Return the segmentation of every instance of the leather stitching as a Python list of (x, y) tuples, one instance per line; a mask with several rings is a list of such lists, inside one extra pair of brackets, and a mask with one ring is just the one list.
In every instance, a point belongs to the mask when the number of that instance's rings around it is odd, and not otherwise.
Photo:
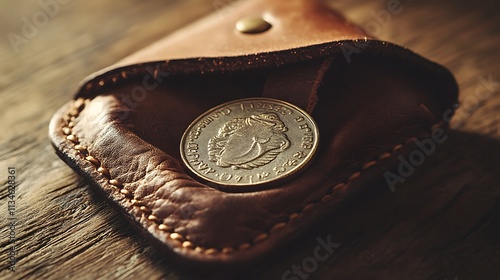
[[(267, 231), (256, 235), (252, 241), (240, 244), (232, 247), (218, 248), (205, 248), (194, 244), (180, 233), (177, 233), (173, 227), (166, 224), (157, 217), (152, 214), (153, 210), (146, 207), (144, 203), (134, 198), (134, 193), (124, 188), (125, 182), (121, 182), (111, 177), (109, 169), (101, 165), (101, 161), (90, 154), (86, 146), (80, 144), (80, 140), (77, 135), (73, 133), (74, 121), (83, 110), (90, 99), (78, 98), (73, 102), (72, 107), (63, 118), (64, 125), (61, 130), (72, 147), (82, 159), (84, 159), (95, 167), (97, 172), (107, 179), (107, 183), (127, 199), (128, 199), (132, 206), (138, 208), (148, 220), (156, 224), (159, 230), (167, 233), (169, 238), (177, 243), (177, 247), (181, 247), (192, 250), (198, 253), (207, 255), (220, 254), (228, 254), (235, 251), (244, 251), (269, 238), (270, 234), (277, 232), (289, 225), (291, 221), (300, 218), (302, 214), (312, 209), (319, 204), (331, 199), (336, 192), (344, 192), (349, 184), (360, 177), (363, 171), (376, 165), (381, 161), (391, 158), (394, 154), (405, 146), (418, 139), (415, 137), (410, 137), (402, 144), (393, 145), (391, 152), (386, 152), (382, 154), (375, 160), (370, 161), (366, 163), (357, 171), (348, 176), (346, 180), (332, 187), (316, 202), (311, 202), (303, 206), (301, 210), (289, 215), (288, 221), (276, 223)], [(431, 127), (432, 130), (441, 127), (444, 122), (440, 121)]]

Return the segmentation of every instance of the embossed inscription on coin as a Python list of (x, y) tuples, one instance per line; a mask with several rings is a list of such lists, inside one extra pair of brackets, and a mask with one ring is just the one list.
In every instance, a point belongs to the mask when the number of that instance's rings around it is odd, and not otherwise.
[(223, 186), (233, 186), (237, 187), (271, 185), (275, 182), (286, 179), (304, 169), (313, 156), (318, 145), (318, 130), (316, 124), (309, 115), (299, 108), (283, 101), (266, 98), (248, 98), (234, 101), (220, 105), (206, 112), (199, 117), (188, 127), (181, 140), (181, 155), (184, 163), (194, 174), (207, 181)]
[(263, 113), (258, 115), (252, 115), (246, 118), (236, 118), (227, 122), (218, 130), (218, 134), (210, 139), (208, 143), (208, 152), (209, 160), (216, 163), (219, 167), (230, 167), (235, 170), (240, 168), (251, 169), (265, 165), (271, 162), (282, 152), (291, 146), (286, 134), (287, 128), (276, 113)]

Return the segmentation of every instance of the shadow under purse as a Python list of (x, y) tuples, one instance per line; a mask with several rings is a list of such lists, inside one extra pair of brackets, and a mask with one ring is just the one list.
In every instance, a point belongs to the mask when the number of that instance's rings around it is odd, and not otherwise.
[[(398, 163), (397, 156), (410, 154), (419, 139), (442, 136), (453, 113), (452, 105), (457, 102), (457, 84), (446, 69), (394, 44), (371, 39), (342, 17), (316, 2), (307, 0), (267, 1), (245, 1), (225, 13), (223, 18), (214, 14), (85, 79), (76, 92), (76, 96), (55, 114), (50, 125), (50, 137), (57, 153), (119, 209), (145, 236), (178, 261), (207, 268), (224, 267), (238, 268), (252, 264), (289, 243), (333, 212), (337, 207)], [(281, 117), (284, 109), (273, 103), (283, 101), (311, 115), (319, 133), (310, 138), (306, 127), (291, 123), (281, 130), (282, 150), (297, 144), (312, 155), (296, 174), (274, 182), (238, 187), (234, 172), (241, 171), (260, 179), (279, 175), (279, 170), (290, 170), (303, 154), (295, 152), (283, 159), (278, 152), (258, 163), (240, 160), (220, 159), (223, 151), (228, 151), (229, 139), (217, 142), (213, 161), (206, 152), (199, 152), (200, 163), (189, 168), (182, 161), (181, 138), (192, 122), (209, 109), (227, 102), (241, 103), (240, 99), (251, 100), (262, 116), (243, 118), (229, 116), (221, 122), (207, 123), (200, 133), (223, 133), (234, 125), (238, 128), (257, 122), (274, 128), (281, 126), (262, 117)], [(251, 143), (244, 155), (254, 160), (274, 149), (264, 145), (272, 138), (241, 131), (239, 140), (242, 147)], [(198, 176), (211, 169), (216, 170), (221, 183)], [(292, 126), (302, 132), (298, 138), (291, 135)], [(308, 142), (317, 143), (313, 151)]]

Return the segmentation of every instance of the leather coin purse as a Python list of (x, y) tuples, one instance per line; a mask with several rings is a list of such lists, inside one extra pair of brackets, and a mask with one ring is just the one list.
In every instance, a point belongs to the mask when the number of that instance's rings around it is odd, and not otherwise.
[[(339, 15), (313, 0), (271, 1), (244, 1), (222, 15), (213, 14), (120, 61), (112, 66), (89, 76), (80, 84), (74, 98), (56, 112), (50, 124), (50, 137), (58, 155), (100, 192), (145, 236), (174, 259), (201, 267), (242, 266), (254, 263), (289, 243), (336, 210), (338, 206), (397, 165), (399, 156), (406, 157), (417, 148), (416, 143), (443, 132), (447, 125), (446, 119), (453, 115), (452, 104), (457, 102), (457, 86), (453, 77), (446, 69), (400, 46), (371, 38)], [(314, 119), (319, 133), (318, 145), (314, 156), (298, 175), (256, 188), (239, 188), (228, 183), (224, 188), (204, 180), (192, 173), (182, 160), (180, 145), (183, 134), (193, 121), (210, 109), (225, 103), (248, 98), (279, 100), (300, 108)], [(278, 115), (281, 109), (264, 104), (261, 113), (268, 114), (250, 119), (268, 125), (265, 119), (272, 113)], [(288, 147), (282, 131), (275, 138), (279, 147)], [(267, 141), (255, 137), (255, 144)], [(229, 166), (227, 158), (220, 166)], [(259, 174), (261, 166), (256, 166), (254, 171)]]

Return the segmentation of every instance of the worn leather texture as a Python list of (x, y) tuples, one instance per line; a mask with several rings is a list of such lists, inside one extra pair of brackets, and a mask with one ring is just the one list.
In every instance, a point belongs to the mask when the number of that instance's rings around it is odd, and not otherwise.
[[(205, 267), (235, 267), (248, 265), (260, 260), (300, 237), (306, 231), (323, 220), (346, 201), (398, 163), (398, 155), (406, 156), (416, 148), (416, 143), (444, 130), (458, 96), (457, 84), (446, 69), (396, 45), (367, 38), (365, 34), (334, 12), (312, 0), (281, 1), (247, 1), (230, 11), (221, 19), (214, 15), (180, 31), (98, 73), (91, 75), (82, 82), (74, 98), (55, 113), (50, 125), (49, 134), (57, 153), (99, 191), (149, 239), (176, 260)], [(189, 174), (181, 162), (179, 143), (183, 132), (193, 120), (208, 109), (225, 102), (241, 98), (258, 96), (275, 97), (291, 102), (309, 111), (318, 124), (321, 139), (316, 157), (309, 167), (298, 177), (268, 189), (242, 192), (229, 192), (205, 184)], [(250, 35), (237, 33), (233, 28), (237, 19), (248, 15), (263, 15), (274, 26), (266, 33)]]

